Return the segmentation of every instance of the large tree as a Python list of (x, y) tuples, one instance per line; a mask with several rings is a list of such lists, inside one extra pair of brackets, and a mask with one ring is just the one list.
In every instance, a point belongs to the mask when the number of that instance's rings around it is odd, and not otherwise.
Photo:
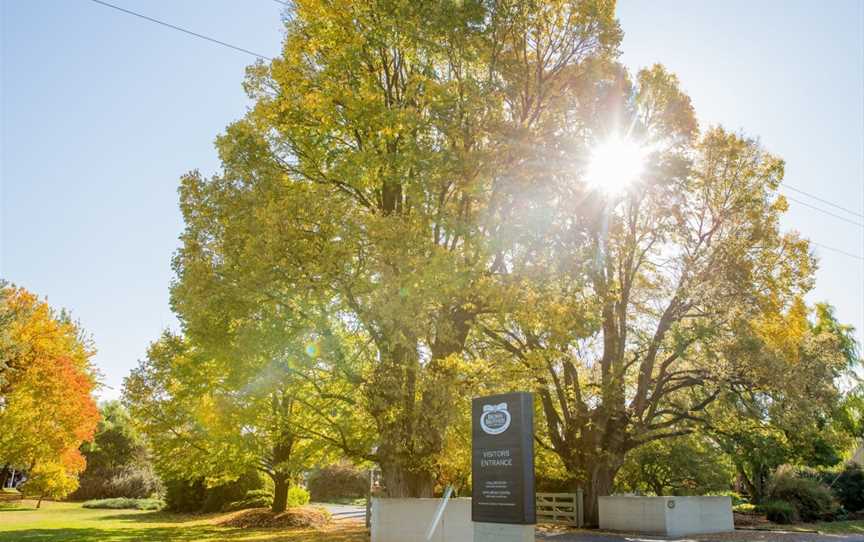
[[(591, 77), (593, 68), (614, 53), (620, 38), (612, 1), (375, 1), (371, 2), (299, 0), (291, 5), (282, 55), (270, 64), (251, 67), (246, 87), (255, 103), (244, 119), (231, 125), (218, 141), (223, 169), (209, 180), (194, 172), (181, 181), (181, 208), (187, 225), (175, 263), (178, 280), (172, 289), (172, 303), (190, 340), (212, 347), (227, 336), (252, 336), (259, 331), (283, 330), (282, 344), (292, 344), (303, 321), (317, 332), (328, 329), (332, 337), (354, 337), (354, 346), (340, 351), (362, 361), (362, 370), (349, 373), (360, 396), (341, 400), (375, 422), (375, 448), (359, 450), (345, 445), (348, 452), (380, 463), (387, 493), (392, 496), (431, 496), (437, 464), (461, 388), (459, 361), (479, 315), (498, 310), (501, 294), (492, 278), (505, 266), (503, 224), (544, 173), (535, 167), (542, 138), (550, 155), (572, 110), (571, 92)], [(321, 437), (345, 446), (343, 435), (329, 431)]]
[(739, 479), (755, 502), (761, 501), (765, 495), (770, 474), (782, 464), (830, 467), (838, 464), (860, 435), (860, 429), (850, 422), (848, 406), (855, 395), (844, 395), (841, 390), (842, 382), (860, 362), (852, 328), (839, 323), (829, 305), (818, 303), (811, 312), (800, 300), (783, 313), (763, 315), (754, 322), (753, 333), (745, 337), (744, 346), (738, 355), (754, 361), (746, 386), (732, 387), (721, 396), (719, 401), (708, 408), (705, 418), (707, 434), (728, 454), (737, 471)]
[[(597, 497), (608, 494), (628, 451), (650, 442), (693, 432), (705, 409), (726, 390), (752, 382), (762, 360), (743, 339), (754, 336), (755, 321), (767, 314), (779, 314), (796, 302), (812, 285), (814, 264), (806, 240), (780, 230), (779, 219), (787, 204), (776, 191), (783, 176), (783, 161), (764, 151), (756, 141), (714, 126), (699, 134), (689, 99), (679, 90), (677, 79), (659, 66), (641, 71), (632, 83), (624, 71), (614, 69), (582, 93), (574, 118), (572, 146), (584, 160), (574, 162), (570, 174), (555, 175), (511, 228), (519, 240), (506, 280), (521, 292), (509, 309), (482, 322), (488, 356), (517, 360), (532, 378), (542, 402), (548, 432), (540, 442), (559, 455), (569, 472), (585, 486), (587, 520), (597, 522)], [(639, 179), (623, 192), (610, 192), (590, 177), (590, 145), (600, 146), (611, 140), (628, 140), (641, 147), (645, 165)]]

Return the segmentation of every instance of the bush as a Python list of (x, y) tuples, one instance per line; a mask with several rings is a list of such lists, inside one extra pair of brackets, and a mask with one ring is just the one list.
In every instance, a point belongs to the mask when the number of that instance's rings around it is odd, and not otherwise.
[(287, 507), (292, 508), (302, 506), (310, 502), (310, 492), (300, 486), (294, 486), (289, 487), (287, 498)]
[(864, 509), (864, 469), (857, 465), (849, 464), (833, 482), (832, 488), (836, 496), (845, 509), (850, 512), (857, 512)]
[(797, 509), (791, 503), (783, 501), (771, 501), (762, 505), (761, 507), (764, 511), (768, 520), (780, 524), (788, 524), (796, 522), (798, 519)]
[(166, 509), (173, 512), (186, 513), (194, 513), (199, 511), (204, 501), (206, 487), (202, 478), (190, 479), (169, 479), (165, 481), (165, 497)]
[(256, 508), (269, 508), (272, 504), (273, 497), (270, 491), (266, 489), (257, 489), (248, 491), (243, 499), (239, 501), (234, 501), (223, 508), (223, 511), (233, 511)]
[(263, 488), (264, 482), (256, 471), (249, 471), (232, 482), (213, 487), (207, 487), (203, 478), (187, 480), (170, 480), (165, 483), (165, 494), (166, 508), (171, 511), (176, 512), (194, 513), (201, 512), (218, 512), (228, 508), (233, 504), (246, 498), (247, 492)]
[(310, 474), (307, 486), (312, 500), (316, 502), (328, 502), (346, 499), (359, 499), (365, 497), (369, 490), (369, 478), (367, 473), (348, 463), (338, 463), (314, 471)]
[(341, 463), (314, 470), (309, 476), (307, 486), (312, 500), (316, 502), (330, 502), (347, 499), (355, 499), (365, 497), (369, 489), (368, 474), (348, 463)]
[(165, 505), (160, 499), (143, 499), (121, 498), (111, 498), (109, 499), (104, 499), (90, 500), (83, 503), (83, 508), (98, 509), (124, 509), (147, 510), (159, 510)]
[(780, 467), (776, 472), (772, 479), (768, 494), (770, 499), (774, 501), (784, 501), (794, 506), (801, 520), (807, 522), (833, 520), (841, 511), (839, 504), (827, 486), (812, 478), (805, 478), (797, 476), (795, 472), (788, 468)]
[(756, 505), (749, 503), (744, 502), (744, 503), (733, 505), (733, 511), (744, 514), (750, 514), (757, 513), (757, 509)]
[(161, 481), (149, 465), (130, 465), (119, 469), (107, 470), (87, 470), (80, 477), (80, 487), (70, 496), (71, 500), (86, 500), (117, 498), (149, 498), (155, 495), (161, 495), (164, 490)]

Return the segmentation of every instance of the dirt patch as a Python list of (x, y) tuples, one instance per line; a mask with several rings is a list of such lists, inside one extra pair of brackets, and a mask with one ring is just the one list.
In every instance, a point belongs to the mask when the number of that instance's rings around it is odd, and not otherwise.
[(769, 521), (764, 515), (753, 513), (744, 513), (734, 512), (734, 524), (737, 529), (742, 527), (751, 529), (758, 528), (772, 529), (773, 528), (781, 529), (783, 528)]
[(290, 509), (277, 514), (265, 508), (251, 509), (238, 512), (219, 522), (218, 525), (227, 527), (244, 528), (321, 528), (330, 522), (330, 515), (325, 509), (309, 507)]

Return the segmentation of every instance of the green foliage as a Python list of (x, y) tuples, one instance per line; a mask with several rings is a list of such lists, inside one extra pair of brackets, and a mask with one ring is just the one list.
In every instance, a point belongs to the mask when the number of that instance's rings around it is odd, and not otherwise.
[(757, 513), (757, 505), (747, 502), (742, 502), (735, 504), (733, 500), (733, 511), (739, 513), (748, 514)]
[(289, 488), (288, 492), (287, 505), (289, 508), (302, 506), (308, 504), (310, 501), (310, 493), (305, 487), (294, 485)]
[(790, 524), (799, 520), (796, 507), (789, 502), (778, 500), (774, 500), (765, 503), (761, 507), (769, 521), (780, 524)]
[[(317, 358), (315, 370), (307, 374), (315, 385), (305, 400), (329, 398), (326, 407), (311, 411), (326, 418), (313, 426), (320, 437), (355, 458), (380, 462), (387, 492), (395, 496), (431, 496), (439, 477), (465, 479), (454, 465), (440, 465), (461, 396), (470, 395), (465, 367), (476, 362), (465, 349), (481, 315), (498, 311), (508, 295), (494, 284), (515, 247), (506, 226), (520, 199), (546, 179), (573, 169), (560, 154), (575, 145), (569, 120), (580, 106), (575, 96), (602, 63), (613, 57), (621, 37), (612, 3), (606, 1), (519, 3), (438, 1), (389, 3), (299, 1), (293, 3), (281, 59), (250, 68), (245, 86), (254, 103), (245, 118), (229, 126), (217, 142), (223, 170), (208, 180), (195, 171), (183, 178), (179, 197), (186, 226), (174, 265), (177, 275), (170, 297), (190, 340), (235, 362), (232, 354), (256, 351), (280, 373), (304, 363), (303, 346)], [(556, 172), (528, 166), (558, 163)], [(659, 107), (658, 119), (669, 120), (669, 110)]]
[(818, 304), (812, 312), (799, 299), (783, 313), (762, 314), (752, 327), (756, 334), (742, 341), (744, 352), (759, 353), (760, 364), (753, 365), (752, 384), (747, 388), (724, 394), (709, 410), (709, 434), (729, 456), (753, 500), (757, 502), (765, 498), (770, 473), (785, 463), (815, 468), (836, 466), (854, 441), (851, 404), (838, 387), (839, 376), (847, 374), (852, 362), (848, 357), (846, 327), (833, 320), (833, 312), (829, 306)]
[(166, 478), (164, 481), (166, 510), (183, 513), (195, 513), (200, 511), (204, 502), (206, 487), (203, 479), (199, 478), (191, 480)]
[(837, 476), (833, 476), (831, 482), (831, 488), (843, 507), (850, 512), (856, 512), (864, 510), (864, 468), (856, 464), (850, 464)]
[(109, 498), (107, 499), (98, 499), (85, 501), (82, 505), (84, 508), (97, 509), (121, 509), (144, 510), (159, 510), (164, 507), (164, 502), (158, 499), (124, 498)]
[[(150, 346), (147, 356), (124, 382), (124, 398), (139, 427), (152, 445), (154, 460), (159, 473), (168, 478), (188, 479), (205, 478), (213, 483), (238, 478), (251, 469), (265, 472), (277, 488), (288, 488), (277, 481), (294, 479), (310, 464), (326, 458), (325, 441), (311, 437), (318, 411), (325, 409), (326, 405), (314, 405), (309, 400), (316, 388), (309, 382), (318, 366), (315, 358), (286, 349), (277, 355), (253, 348), (227, 356), (197, 346), (184, 337), (166, 333)], [(204, 509), (216, 511), (229, 503), (242, 500), (245, 490), (226, 499), (210, 494), (219, 504), (212, 504), (205, 498)]]
[[(233, 511), (245, 509), (271, 507), (273, 500), (273, 496), (271, 491), (266, 489), (257, 489), (248, 491), (242, 500), (231, 502), (223, 508), (223, 511)], [(289, 497), (290, 500), (290, 492)]]
[(81, 451), (87, 462), (87, 467), (79, 478), (79, 488), (69, 497), (74, 500), (87, 500), (124, 497), (134, 499), (146, 498), (162, 492), (162, 485), (152, 466), (150, 455), (143, 438), (133, 426), (129, 413), (119, 401), (109, 401), (100, 406), (101, 419), (97, 427), (94, 442), (82, 445)]
[(740, 505), (748, 505), (750, 504), (746, 498), (736, 491), (724, 490), (722, 491), (710, 491), (705, 493), (706, 495), (713, 496), (726, 496), (730, 497), (733, 508)]
[(369, 472), (357, 468), (346, 461), (321, 468), (316, 469), (311, 472), (307, 480), (307, 485), (312, 502), (334, 502), (342, 499), (361, 498), (366, 496), (369, 490)]
[(202, 512), (216, 512), (221, 511), (229, 503), (243, 499), (249, 491), (264, 488), (264, 481), (256, 471), (248, 471), (234, 481), (206, 488), (204, 492), (204, 498), (200, 510)]
[(659, 495), (701, 495), (723, 491), (731, 487), (734, 471), (728, 460), (717, 446), (703, 438), (693, 435), (653, 441), (630, 452), (616, 478), (616, 488), (620, 491)]
[(798, 476), (792, 468), (782, 467), (777, 470), (772, 478), (768, 494), (769, 498), (773, 501), (784, 501), (793, 505), (800, 519), (807, 522), (822, 521), (829, 521), (835, 518), (840, 511), (840, 506), (828, 487), (817, 480), (811, 478)]
[(229, 482), (209, 486), (204, 478), (184, 479), (168, 479), (165, 483), (166, 490), (165, 495), (166, 509), (175, 512), (197, 513), (202, 512), (218, 512), (228, 508), (234, 503), (240, 502), (246, 499), (250, 491), (263, 490), (265, 483), (256, 471), (248, 471), (237, 479)]

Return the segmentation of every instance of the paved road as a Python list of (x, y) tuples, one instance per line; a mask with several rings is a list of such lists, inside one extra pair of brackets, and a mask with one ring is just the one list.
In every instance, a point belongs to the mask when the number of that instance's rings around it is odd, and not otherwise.
[(832, 535), (812, 533), (801, 533), (739, 530), (734, 533), (715, 535), (696, 535), (688, 537), (674, 537), (640, 536), (620, 534), (579, 531), (575, 532), (547, 533), (538, 533), (537, 540), (545, 542), (685, 542), (864, 542), (864, 536), (856, 535)]
[(331, 515), (334, 521), (355, 522), (365, 522), (365, 506), (344, 505), (323, 503), (312, 503), (313, 506), (320, 506), (326, 509)]

